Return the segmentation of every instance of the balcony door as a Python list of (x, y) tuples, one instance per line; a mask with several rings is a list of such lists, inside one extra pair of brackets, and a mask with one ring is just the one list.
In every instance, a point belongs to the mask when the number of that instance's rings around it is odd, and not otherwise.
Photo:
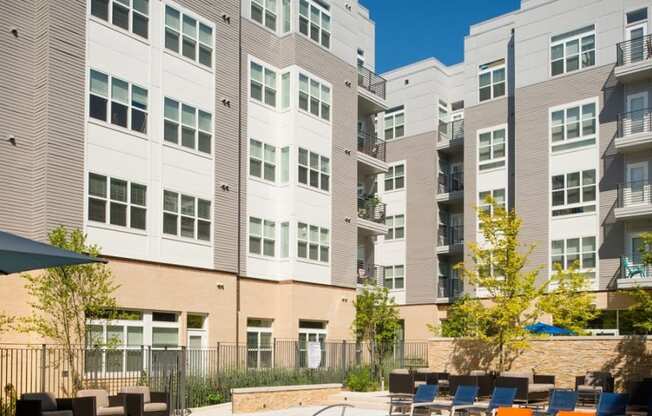
[(648, 106), (648, 96), (646, 91), (641, 93), (633, 94), (627, 96), (627, 115), (623, 121), (623, 130), (624, 135), (637, 134), (646, 131), (650, 129), (649, 123), (646, 116), (646, 110)]
[(623, 189), (623, 207), (648, 204), (650, 200), (650, 190), (648, 178), (648, 162), (629, 163), (626, 168), (626, 179), (627, 183)]
[(629, 42), (629, 48), (625, 48), (624, 53), (625, 54), (624, 59), (625, 63), (634, 63), (646, 59), (645, 42), (645, 37), (647, 29), (647, 21), (642, 23), (639, 23), (628, 26), (625, 30), (625, 40)]

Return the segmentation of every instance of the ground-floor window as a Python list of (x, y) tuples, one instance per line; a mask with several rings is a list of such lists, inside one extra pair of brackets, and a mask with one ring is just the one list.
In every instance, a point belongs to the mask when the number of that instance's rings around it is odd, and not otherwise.
[(272, 330), (272, 320), (262, 319), (247, 319), (247, 368), (268, 368), (272, 367), (273, 359)]
[(326, 365), (326, 339), (327, 331), (325, 322), (300, 320), (299, 325), (299, 367), (309, 367), (308, 353), (309, 343), (314, 342), (319, 342), (321, 349), (321, 360), (319, 366), (322, 367)]

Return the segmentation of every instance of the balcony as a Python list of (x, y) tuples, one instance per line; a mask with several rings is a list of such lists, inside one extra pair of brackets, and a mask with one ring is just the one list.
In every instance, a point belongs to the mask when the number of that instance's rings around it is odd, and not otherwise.
[(437, 248), (436, 247), (437, 254), (450, 254), (461, 253), (464, 245), (464, 229), (463, 225), (450, 226), (446, 224), (440, 224), (438, 229)]
[(617, 46), (617, 63), (614, 72), (615, 76), (621, 81), (626, 82), (633, 82), (649, 78), (652, 73), (652, 34), (618, 43)]
[(384, 267), (379, 265), (371, 264), (358, 260), (357, 279), (357, 285), (375, 285), (382, 286), (384, 283)]
[(464, 142), (464, 119), (453, 121), (448, 123), (440, 122), (437, 135), (437, 150), (446, 151), (461, 150)]
[(376, 134), (363, 131), (358, 131), (357, 153), (357, 157), (363, 176), (374, 175), (387, 172), (388, 166), (386, 162), (386, 144), (384, 140), (378, 138)]
[(358, 79), (359, 113), (364, 115), (375, 114), (383, 111), (387, 109), (386, 96), (386, 80), (364, 66), (358, 66)]
[(648, 265), (640, 264), (640, 262), (634, 262), (627, 257), (621, 257), (621, 273), (616, 282), (618, 289), (623, 289), (639, 287), (652, 287), (652, 267)]
[(624, 220), (643, 217), (652, 215), (652, 186), (651, 182), (646, 180), (626, 183), (618, 186), (617, 204), (614, 213), (615, 218), (619, 220)]
[(440, 277), (438, 282), (437, 291), (437, 297), (439, 300), (448, 301), (460, 297), (463, 292), (463, 280), (456, 278)]
[(447, 203), (457, 201), (461, 201), (463, 197), (464, 183), (464, 172), (455, 172), (450, 174), (446, 173), (440, 173), (438, 176), (438, 185), (436, 198), (438, 203)]
[(383, 203), (374, 198), (364, 199), (359, 197), (358, 202), (358, 228), (366, 234), (373, 235), (383, 235), (387, 233), (387, 227), (385, 224), (385, 220), (386, 204)]
[(625, 113), (619, 114), (617, 135), (614, 143), (617, 150), (624, 152), (638, 151), (652, 148), (652, 109), (644, 109)]

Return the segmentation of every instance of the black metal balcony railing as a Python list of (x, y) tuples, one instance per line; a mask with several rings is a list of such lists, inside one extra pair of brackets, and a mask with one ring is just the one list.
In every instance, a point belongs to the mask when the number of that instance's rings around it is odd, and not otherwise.
[(372, 71), (367, 68), (363, 66), (359, 65), (358, 68), (358, 85), (385, 100), (386, 94), (386, 80)]
[(462, 120), (458, 120), (446, 123), (440, 121), (438, 131), (438, 142), (451, 141), (456, 141), (458, 140), (463, 141), (464, 137), (464, 119), (460, 119)]
[(644, 181), (640, 181), (630, 182), (618, 185), (617, 208), (624, 208), (636, 206), (651, 205), (652, 203), (652, 182), (646, 180)]
[(363, 219), (378, 223), (384, 223), (385, 220), (386, 204), (377, 201), (373, 199), (358, 199), (358, 217)]
[(384, 267), (379, 265), (371, 264), (358, 260), (357, 279), (357, 283), (360, 284), (377, 285), (382, 286), (384, 282)]
[(456, 298), (460, 296), (463, 292), (463, 280), (456, 278), (451, 278), (447, 277), (441, 278), (440, 276), (438, 284), (438, 298)]
[(648, 108), (619, 114), (618, 119), (618, 128), (617, 137), (621, 138), (640, 133), (648, 133), (652, 132), (652, 109)]
[(438, 177), (438, 193), (448, 193), (460, 191), (463, 191), (464, 187), (464, 172), (455, 172), (450, 174), (444, 173), (440, 173)]
[(618, 43), (617, 46), (617, 62), (616, 66), (620, 66), (644, 61), (652, 58), (652, 34)]
[(385, 141), (377, 137), (376, 133), (371, 133), (363, 131), (358, 131), (358, 151), (373, 157), (384, 162), (386, 159), (386, 146)]
[(438, 230), (438, 246), (451, 246), (456, 245), (463, 244), (464, 240), (464, 229), (463, 225), (451, 226), (444, 224), (440, 224)]

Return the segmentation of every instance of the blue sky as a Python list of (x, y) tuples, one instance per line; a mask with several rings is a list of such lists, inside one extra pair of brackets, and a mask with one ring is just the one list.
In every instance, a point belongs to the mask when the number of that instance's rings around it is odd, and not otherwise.
[(469, 26), (496, 16), (518, 9), (521, 0), (360, 0), (362, 4), (370, 10), (371, 18), (376, 22), (376, 72), (380, 73), (420, 60), (433, 56), (448, 65), (461, 62), (463, 58), (464, 36), (468, 34)]

